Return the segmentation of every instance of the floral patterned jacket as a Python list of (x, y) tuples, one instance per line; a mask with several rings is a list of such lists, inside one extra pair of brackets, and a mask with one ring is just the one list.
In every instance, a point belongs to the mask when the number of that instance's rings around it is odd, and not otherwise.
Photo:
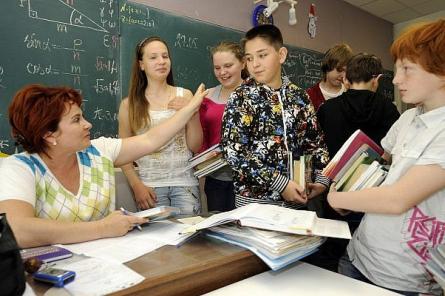
[(223, 147), (224, 156), (234, 171), (234, 181), (236, 200), (236, 205), (240, 206), (250, 202), (273, 203), (294, 207), (283, 200), (280, 194), (288, 184), (288, 151), (292, 152), (295, 160), (301, 155), (312, 155), (315, 181), (328, 186), (329, 182), (327, 178), (321, 175), (321, 171), (329, 160), (328, 153), (321, 130), (318, 125), (314, 108), (304, 90), (291, 83), (287, 77), (283, 77), (283, 83), (279, 90), (275, 90), (252, 79), (246, 81), (232, 93), (227, 104), (223, 118), (221, 143)]

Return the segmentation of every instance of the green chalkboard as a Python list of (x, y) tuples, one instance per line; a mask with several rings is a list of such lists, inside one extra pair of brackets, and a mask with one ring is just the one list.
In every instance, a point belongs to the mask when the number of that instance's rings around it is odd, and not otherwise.
[[(185, 17), (176, 16), (167, 12), (139, 4), (123, 1), (120, 7), (121, 45), (122, 85), (123, 96), (127, 96), (132, 61), (134, 57), (134, 47), (143, 39), (150, 36), (159, 36), (168, 43), (171, 53), (175, 84), (188, 88), (194, 91), (199, 83), (204, 82), (209, 88), (217, 83), (213, 75), (209, 49), (221, 40), (239, 41), (243, 37), (244, 32), (226, 28)], [(295, 83), (305, 89), (317, 83), (321, 77), (321, 62), (323, 54), (316, 51), (288, 45), (288, 57), (283, 68), (286, 75)], [(393, 72), (385, 71), (388, 76), (381, 80), (381, 85), (379, 89), (388, 99), (393, 100), (393, 88), (390, 77)]]
[(283, 71), (289, 78), (293, 82), (302, 88), (306, 89), (320, 81), (321, 75), (321, 61), (323, 57), (323, 54), (319, 52), (307, 49), (300, 48), (293, 46), (286, 46), (288, 50), (288, 55), (286, 60), (283, 66)]
[[(294, 83), (303, 88), (306, 89), (320, 81), (322, 75), (321, 68), (321, 63), (323, 58), (323, 54), (319, 52), (307, 49), (291, 46), (287, 46), (288, 50), (288, 56), (283, 68), (285, 73)], [(384, 76), (380, 78), (377, 92), (381, 93), (384, 97), (391, 101), (394, 101), (394, 88), (392, 82), (393, 76), (393, 72), (388, 70), (384, 70)]]
[(123, 1), (120, 7), (121, 44), (122, 90), (123, 96), (128, 95), (128, 89), (132, 62), (134, 58), (134, 53), (136, 45), (145, 38), (151, 36), (158, 36), (167, 42), (171, 52), (172, 66), (175, 84), (189, 89), (193, 92), (202, 81), (208, 87), (214, 86), (217, 82), (213, 75), (213, 69), (211, 62), (209, 49), (221, 40), (230, 40), (238, 42), (243, 35), (242, 32), (229, 29), (188, 18), (176, 16), (166, 12), (139, 4)]
[(80, 90), (84, 99), (84, 116), (93, 123), (92, 136), (97, 137), (102, 135), (115, 136), (117, 128), (116, 111), (120, 99), (119, 66), (119, 41), (118, 0), (5, 0), (0, 3), (0, 150), (9, 153), (14, 152), (14, 142), (11, 138), (7, 112), (7, 107), (16, 91), (27, 84), (34, 83), (49, 85), (65, 85)]

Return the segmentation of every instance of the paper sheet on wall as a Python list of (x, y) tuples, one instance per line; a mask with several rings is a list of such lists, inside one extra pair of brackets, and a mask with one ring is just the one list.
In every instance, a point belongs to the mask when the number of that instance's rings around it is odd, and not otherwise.
[(109, 262), (124, 263), (132, 260), (165, 245), (178, 245), (192, 235), (190, 234), (179, 234), (187, 227), (191, 225), (176, 223), (169, 221), (158, 221), (143, 226), (142, 231), (134, 230), (124, 236), (120, 237), (102, 239), (81, 243), (65, 245), (60, 245), (72, 252), (78, 254), (83, 254), (90, 257), (99, 258)]

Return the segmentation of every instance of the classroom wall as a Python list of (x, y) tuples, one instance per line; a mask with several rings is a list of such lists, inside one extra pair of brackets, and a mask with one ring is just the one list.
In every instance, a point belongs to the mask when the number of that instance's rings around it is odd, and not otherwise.
[[(299, 0), (296, 9), (298, 22), (296, 26), (288, 26), (288, 11), (290, 7), (287, 3), (282, 3), (273, 15), (275, 23), (282, 31), (286, 43), (297, 46), (311, 49), (322, 52), (336, 43), (345, 42), (349, 44), (355, 52), (364, 51), (378, 55), (381, 59), (385, 68), (392, 69), (393, 65), (388, 49), (393, 39), (393, 25), (389, 22), (374, 16), (351, 5), (341, 0)], [(176, 14), (186, 16), (204, 21), (239, 30), (246, 31), (252, 27), (251, 20), (252, 11), (256, 5), (250, 0), (189, 0), (185, 1), (171, 0), (130, 0), (167, 11)], [(317, 26), (317, 35), (315, 39), (308, 38), (307, 27), (309, 8), (311, 3), (316, 4)], [(259, 3), (264, 5), (266, 0)]]
[(420, 22), (434, 21), (439, 19), (440, 18), (445, 18), (445, 10), (443, 10), (435, 13), (431, 14), (421, 17), (408, 21), (399, 23), (394, 25), (393, 31), (394, 39), (401, 34), (404, 30), (410, 26)]

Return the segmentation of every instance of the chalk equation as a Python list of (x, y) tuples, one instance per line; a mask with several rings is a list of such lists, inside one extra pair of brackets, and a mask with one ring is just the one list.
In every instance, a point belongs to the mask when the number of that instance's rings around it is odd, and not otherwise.
[(143, 27), (152, 28), (156, 27), (155, 21), (150, 15), (150, 11), (148, 7), (142, 8), (137, 7), (124, 2), (120, 9), (120, 21), (123, 23), (133, 25), (138, 25)]
[(119, 82), (118, 80), (110, 81), (106, 81), (106, 80), (102, 78), (97, 78), (96, 81), (95, 85), (92, 86), (95, 90), (96, 94), (110, 94), (111, 96), (115, 96), (119, 94), (120, 89)]
[(176, 41), (175, 39), (174, 47), (181, 48), (198, 49), (198, 38), (196, 37), (191, 37), (181, 33), (178, 33), (176, 36)]
[(93, 112), (93, 117), (92, 117), (94, 120), (117, 121), (118, 117), (118, 114), (115, 112), (108, 110), (103, 109), (96, 106), (95, 110)]
[(97, 56), (96, 58), (96, 62), (95, 67), (98, 72), (105, 72), (111, 74), (111, 75), (119, 73), (118, 72), (118, 65), (115, 59), (106, 58), (102, 56)]
[(100, 10), (101, 20), (102, 24), (99, 24), (86, 14), (73, 7), (75, 1), (60, 0), (52, 1), (53, 9), (57, 9), (59, 13), (57, 15), (51, 14), (48, 8), (48, 3), (43, 1), (27, 0), (19, 0), (19, 7), (26, 7), (28, 11), (28, 16), (31, 18), (55, 24), (58, 32), (68, 32), (68, 28), (69, 26), (108, 33), (110, 32), (104, 27), (106, 23), (110, 29), (116, 27), (116, 22), (111, 21), (108, 17), (114, 15), (114, 8), (108, 9), (106, 12), (105, 7), (101, 7)]

